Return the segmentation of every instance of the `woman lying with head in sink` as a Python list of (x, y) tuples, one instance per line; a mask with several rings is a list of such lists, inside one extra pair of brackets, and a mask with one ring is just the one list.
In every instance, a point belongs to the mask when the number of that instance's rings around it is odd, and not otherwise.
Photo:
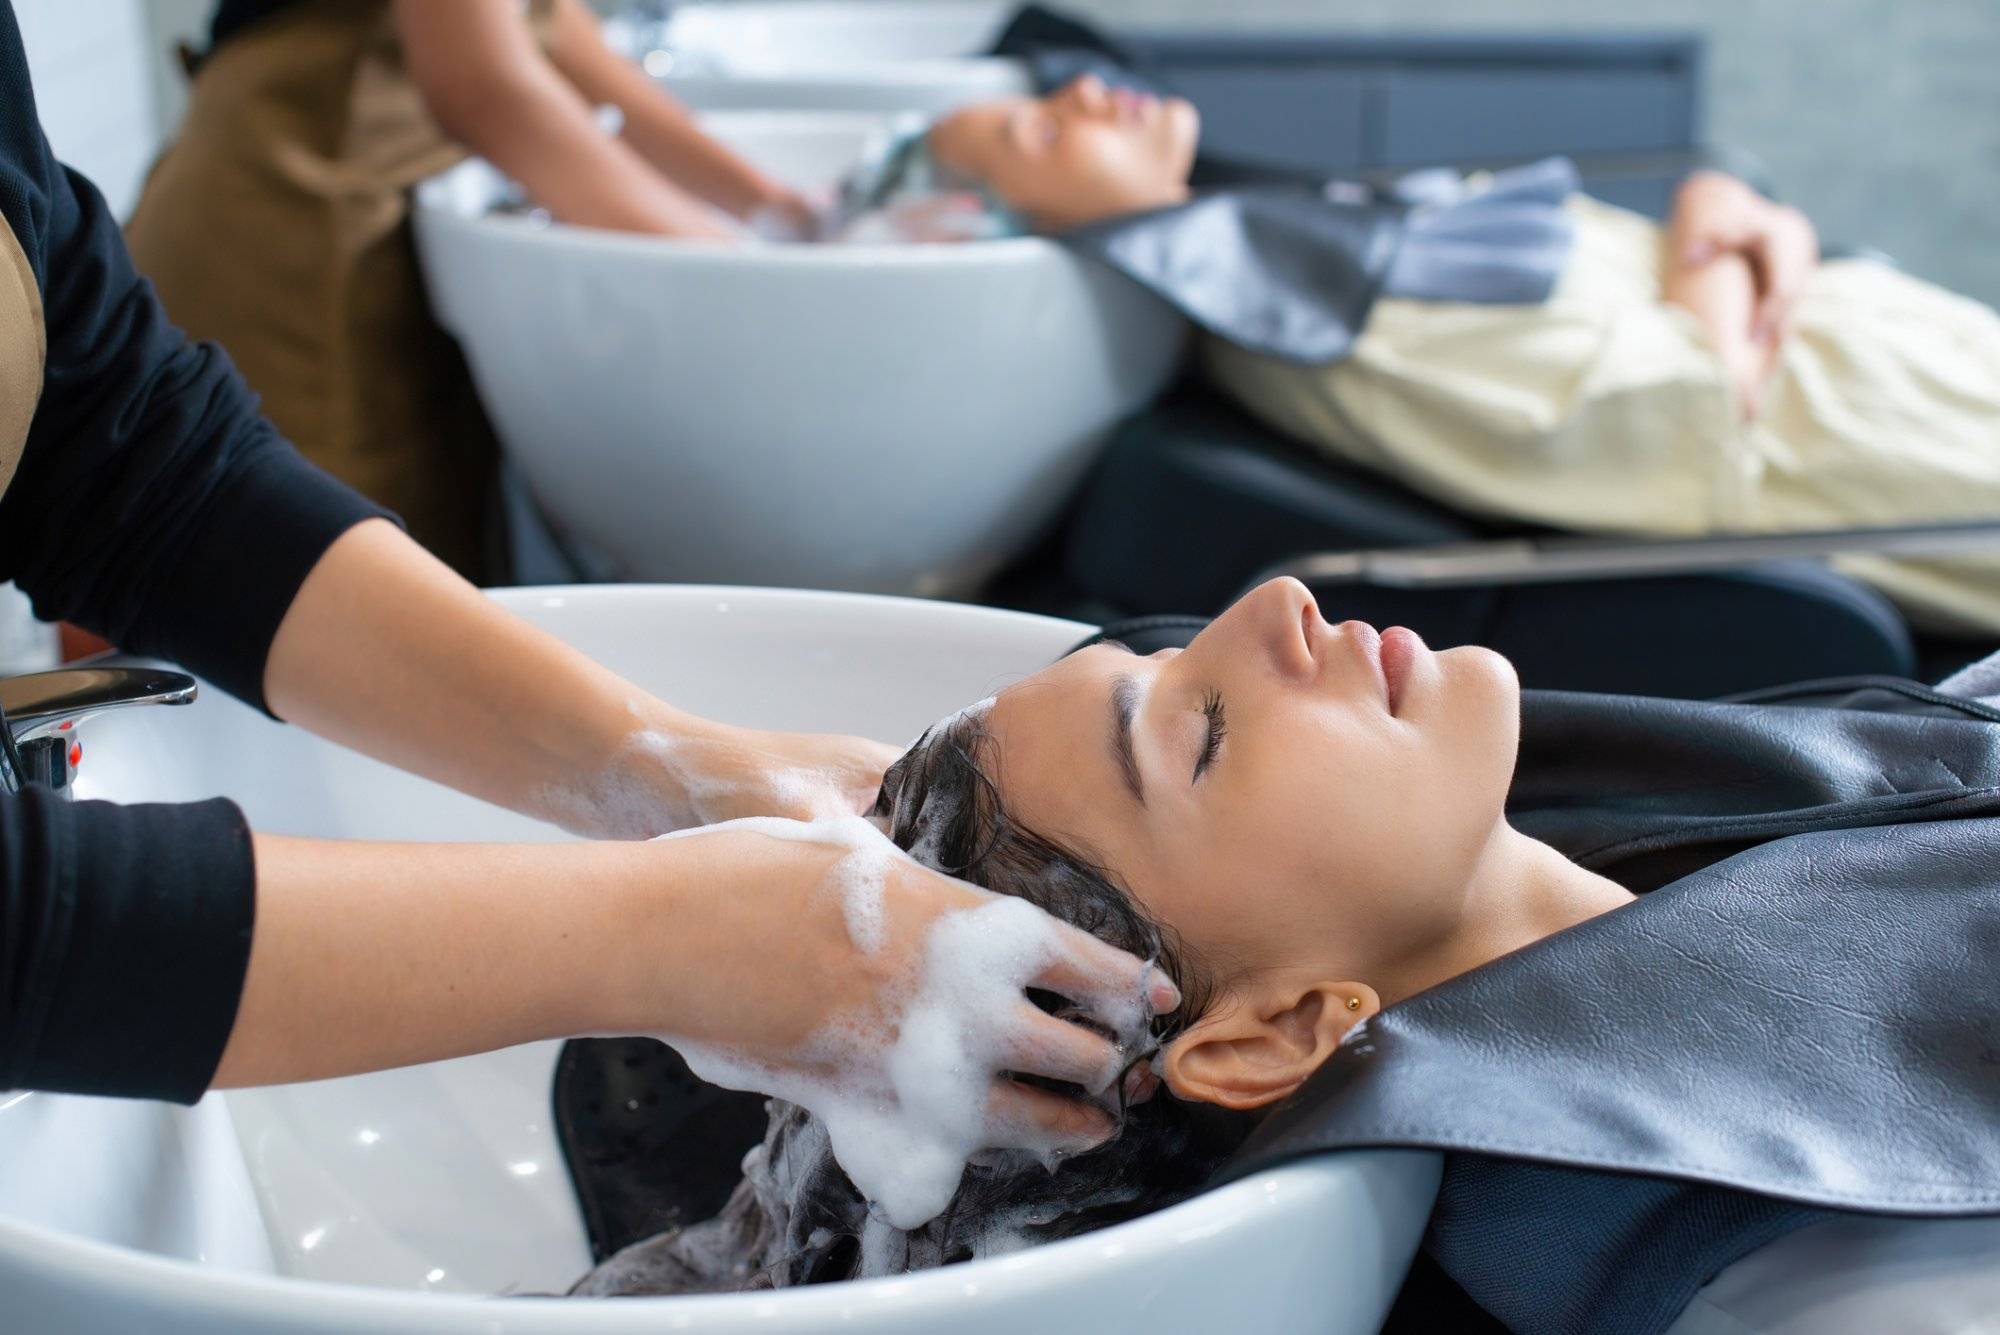
[[(1866, 259), (1822, 262), (1812, 224), (1719, 171), (1696, 172), (1681, 186), (1666, 226), (1588, 197), (1545, 169), (1489, 178), (1426, 175), (1393, 239), (1364, 231), (1393, 256), (1376, 271), (1282, 256), (1262, 277), (1297, 290), (1299, 273), (1341, 277), (1353, 341), (1323, 354), (1280, 354), (1208, 321), (1199, 354), (1209, 380), (1272, 428), (1338, 460), (1384, 473), (1445, 504), (1476, 514), (1576, 531), (1676, 535), (1987, 519), (2000, 510), (2000, 320), (1990, 308)], [(951, 113), (859, 174), (848, 207), (864, 216), (907, 214), (948, 236), (1041, 230), (1106, 259), (1105, 223), (1216, 198), (1190, 188), (1200, 128), (1189, 103), (1111, 87), (1089, 75), (1046, 97), (993, 100)], [(1849, 566), (1928, 627), (2000, 633), (2000, 558), (1854, 559)], [(1191, 285), (1184, 311), (1255, 290), (1237, 242), (1212, 214), (1187, 235), (1185, 264), (1156, 228), (1123, 256)], [(1393, 200), (1352, 185), (1320, 205), (1356, 217)], [(1269, 307), (1239, 311), (1238, 330), (1280, 327), (1296, 313)], [(1303, 229), (1289, 212), (1262, 233), (1290, 246)], [(971, 197), (984, 208), (954, 212), (935, 201)]]
[[(1993, 1020), (2000, 982), (1960, 970), (1920, 979), (1910, 963), (2000, 932), (2000, 873), (1976, 855), (1954, 917), (1904, 911), (1898, 859), (1950, 865), (1955, 845), (1990, 850), (2000, 823), (2000, 712), (1926, 693), (1750, 706), (1558, 695), (1532, 698), (1522, 746), (1523, 699), (1507, 661), (1479, 647), (1433, 652), (1409, 631), (1327, 623), (1303, 585), (1264, 584), (1181, 649), (1142, 655), (1096, 643), (930, 729), (887, 774), (878, 807), (897, 843), (930, 864), (1039, 905), (1169, 969), (1186, 998), (1106, 1102), (1118, 1131), (1105, 1145), (1051, 1167), (1004, 1157), (973, 1164), (947, 1212), (907, 1234), (871, 1220), (808, 1113), (774, 1102), (768, 1136), (719, 1217), (631, 1246), (584, 1279), (579, 1294), (667, 1293), (779, 1286), (922, 1268), (1076, 1234), (1174, 1202), (1228, 1173), (1318, 1150), (1396, 1143), (1454, 1150), (1429, 1246), (1472, 1297), (1523, 1330), (1577, 1317), (1558, 1302), (1587, 1302), (1580, 1329), (1663, 1329), (1700, 1286), (1753, 1248), (1832, 1217), (1804, 1203), (1889, 1213), (2000, 1213), (2000, 1088), (1959, 1042)], [(1903, 1104), (1910, 1079), (1926, 1081), (1940, 1126), (1969, 1127), (1943, 1150)], [(1913, 1016), (1941, 1059), (1875, 1048)], [(1963, 1181), (1950, 1206), (1896, 1197), (1900, 1182)], [(1877, 1113), (1915, 1148), (1882, 1157)], [(1551, 1248), (1550, 1218), (1582, 1218), (1583, 1233)], [(1813, 1035), (1836, 1076), (1796, 1051), (1801, 1029)], [(1804, 891), (1824, 881), (1836, 910), (1824, 913)], [(1886, 775), (1924, 768), (1933, 786)], [(1899, 1227), (1990, 1228), (1985, 1220)]]

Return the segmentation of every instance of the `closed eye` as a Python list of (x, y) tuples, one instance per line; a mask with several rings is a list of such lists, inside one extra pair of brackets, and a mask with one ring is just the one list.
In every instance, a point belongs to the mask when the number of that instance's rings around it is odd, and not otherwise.
[(1211, 691), (1203, 698), (1202, 711), (1207, 721), (1204, 746), (1195, 764), (1191, 783), (1199, 780), (1215, 759), (1227, 732), (1227, 725), (1223, 701), (1219, 693)]
[(1016, 149), (1028, 153), (1038, 153), (1051, 147), (1061, 138), (1062, 128), (1058, 118), (1040, 103), (1030, 103), (1006, 118), (1002, 125), (1003, 133)]

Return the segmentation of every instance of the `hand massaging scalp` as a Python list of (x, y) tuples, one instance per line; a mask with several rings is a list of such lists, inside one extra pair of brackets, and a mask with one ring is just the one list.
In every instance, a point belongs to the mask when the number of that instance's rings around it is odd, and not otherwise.
[[(654, 729), (639, 729), (625, 737), (601, 770), (569, 782), (545, 785), (535, 793), (531, 806), (535, 813), (570, 831), (594, 837), (647, 838), (725, 820), (747, 809), (811, 811), (815, 816), (839, 816), (839, 794), (818, 775), (792, 767), (746, 764), (747, 755), (740, 746), (702, 738), (675, 737)], [(657, 780), (663, 775), (672, 785), (664, 790)]]
[[(892, 1000), (894, 1015), (864, 1021), (838, 1016), (811, 1037), (783, 1068), (723, 1049), (659, 1035), (683, 1055), (696, 1075), (716, 1085), (765, 1093), (805, 1108), (824, 1123), (835, 1159), (886, 1225), (905, 1230), (920, 1227), (947, 1207), (967, 1166), (993, 1138), (986, 1105), (995, 1076), (1010, 1067), (1009, 1030), (1025, 1000), (1024, 989), (1057, 955), (1059, 924), (1024, 900), (996, 895), (977, 907), (944, 914), (927, 929), (920, 970)], [(826, 888), (839, 896), (850, 939), (866, 954), (885, 944), (884, 890), (887, 873), (904, 854), (872, 821), (850, 815), (806, 824), (772, 818), (749, 818), (718, 826), (848, 849), (827, 875)], [(1148, 969), (1134, 995), (1099, 1011), (1119, 1046), (1089, 1091), (1098, 1096), (1119, 1077), (1124, 1057), (1145, 1042), (1151, 1010), (1145, 997), (1156, 975)]]

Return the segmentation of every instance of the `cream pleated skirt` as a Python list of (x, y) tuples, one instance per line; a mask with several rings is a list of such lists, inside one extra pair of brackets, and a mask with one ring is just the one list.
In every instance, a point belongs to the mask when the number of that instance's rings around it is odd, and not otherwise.
[[(1738, 420), (1718, 360), (1694, 316), (1660, 301), (1664, 230), (1641, 216), (1575, 196), (1576, 248), (1552, 299), (1537, 306), (1378, 301), (1350, 361), (1310, 368), (1260, 358), (1211, 339), (1203, 355), (1212, 378), (1263, 421), (1333, 457), (1393, 476), (1419, 492), (1471, 513), (1587, 532), (1676, 535), (2000, 518), (2000, 318), (1989, 308), (1872, 261), (1829, 261), (1813, 275), (1760, 418)], [(1840, 558), (1837, 565), (1883, 590), (1922, 627), (2000, 635), (2000, 549), (1992, 555), (1932, 559)]]

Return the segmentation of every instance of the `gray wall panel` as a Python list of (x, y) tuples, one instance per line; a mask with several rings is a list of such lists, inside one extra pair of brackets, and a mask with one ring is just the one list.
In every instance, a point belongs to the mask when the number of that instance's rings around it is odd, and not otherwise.
[(2000, 0), (1628, 0), (1613, 6), (1589, 0), (1072, 0), (1071, 8), (1110, 25), (1234, 30), (1467, 31), (1557, 35), (1625, 29), (1702, 31), (1710, 43), (1708, 133), (1712, 139), (1752, 151), (1767, 164), (1775, 184), (1813, 217), (1830, 243), (1871, 245), (1892, 253), (1910, 270), (2000, 306)]

